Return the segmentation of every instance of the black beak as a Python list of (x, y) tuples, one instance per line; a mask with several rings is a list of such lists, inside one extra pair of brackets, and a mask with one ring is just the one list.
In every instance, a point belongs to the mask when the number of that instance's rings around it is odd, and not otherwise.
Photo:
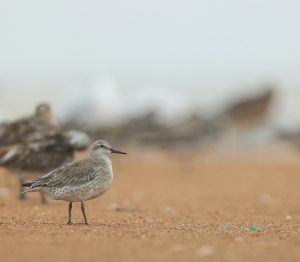
[(116, 150), (112, 148), (111, 149), (111, 153), (122, 154), (127, 154), (127, 153), (117, 150)]

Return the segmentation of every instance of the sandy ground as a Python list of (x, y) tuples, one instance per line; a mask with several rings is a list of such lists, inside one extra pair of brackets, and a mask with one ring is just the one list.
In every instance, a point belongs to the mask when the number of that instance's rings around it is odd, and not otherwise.
[(103, 197), (87, 202), (86, 207), (90, 225), (83, 225), (79, 204), (73, 206), (73, 217), (75, 224), (70, 226), (66, 225), (67, 217), (67, 202), (52, 201), (47, 205), (41, 205), (38, 193), (32, 193), (26, 202), (17, 201), (17, 178), (4, 170), (0, 169), (0, 261), (7, 261), (175, 261), (300, 261), (300, 154), (288, 152), (270, 150), (266, 152), (241, 154), (233, 156), (213, 152), (188, 155), (172, 155), (151, 151), (138, 151), (131, 149), (128, 156), (113, 156), (115, 178), (112, 187)]

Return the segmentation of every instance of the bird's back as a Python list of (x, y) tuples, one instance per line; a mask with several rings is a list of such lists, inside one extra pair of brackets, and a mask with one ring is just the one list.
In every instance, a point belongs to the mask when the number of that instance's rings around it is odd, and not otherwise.
[(33, 142), (25, 144), (25, 143), (20, 144), (9, 147), (7, 147), (6, 154), (4, 154), (0, 160), (0, 165), (22, 170), (27, 171), (36, 171), (44, 173), (52, 170), (73, 160), (74, 156), (74, 151), (72, 147), (66, 142), (60, 134), (56, 134), (56, 135), (43, 140)]
[(111, 164), (110, 160), (104, 159), (94, 159), (89, 157), (84, 159), (75, 161), (54, 170), (37, 180), (33, 182), (28, 191), (41, 191), (46, 193), (50, 197), (54, 199), (58, 199), (73, 202), (91, 199), (101, 195), (108, 189), (111, 184), (113, 177)]
[(0, 137), (0, 146), (10, 145), (22, 142), (31, 141), (41, 139), (47, 135), (52, 134), (60, 129), (59, 127), (43, 118), (34, 116), (30, 116), (32, 117), (23, 118), (19, 120), (9, 123), (2, 124), (1, 128)]

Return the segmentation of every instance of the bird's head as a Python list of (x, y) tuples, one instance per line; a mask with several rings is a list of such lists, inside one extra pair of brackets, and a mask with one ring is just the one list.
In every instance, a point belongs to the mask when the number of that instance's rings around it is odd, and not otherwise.
[(38, 105), (37, 105), (35, 114), (40, 117), (47, 116), (47, 115), (52, 113), (52, 111), (50, 105), (46, 103), (42, 103)]
[(52, 110), (50, 105), (46, 103), (42, 103), (38, 105), (37, 105), (36, 109), (35, 114), (38, 118), (45, 122), (50, 126), (56, 130), (59, 129), (59, 125), (56, 118), (55, 117)]
[(107, 142), (103, 140), (96, 140), (91, 146), (90, 151), (90, 155), (93, 156), (99, 156), (105, 154), (113, 153), (120, 154), (128, 154), (119, 150), (113, 149), (111, 145)]

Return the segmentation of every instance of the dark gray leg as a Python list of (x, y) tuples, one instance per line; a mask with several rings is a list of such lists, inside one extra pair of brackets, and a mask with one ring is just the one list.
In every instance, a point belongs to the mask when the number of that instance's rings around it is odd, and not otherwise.
[(24, 189), (22, 185), (24, 183), (24, 179), (19, 176), (19, 199), (22, 200), (26, 200), (27, 198), (27, 194), (25, 193), (21, 194), (23, 193), (20, 193), (24, 191)]
[(47, 202), (48, 204), (47, 199), (44, 193), (41, 192), (40, 194), (41, 198), (41, 203), (43, 204), (47, 204)]
[(85, 224), (88, 225), (88, 224), (85, 212), (84, 201), (81, 201), (81, 209), (84, 219)]
[(69, 203), (68, 214), (68, 220), (67, 224), (70, 225), (72, 224), (71, 217), (72, 203), (72, 202)]

